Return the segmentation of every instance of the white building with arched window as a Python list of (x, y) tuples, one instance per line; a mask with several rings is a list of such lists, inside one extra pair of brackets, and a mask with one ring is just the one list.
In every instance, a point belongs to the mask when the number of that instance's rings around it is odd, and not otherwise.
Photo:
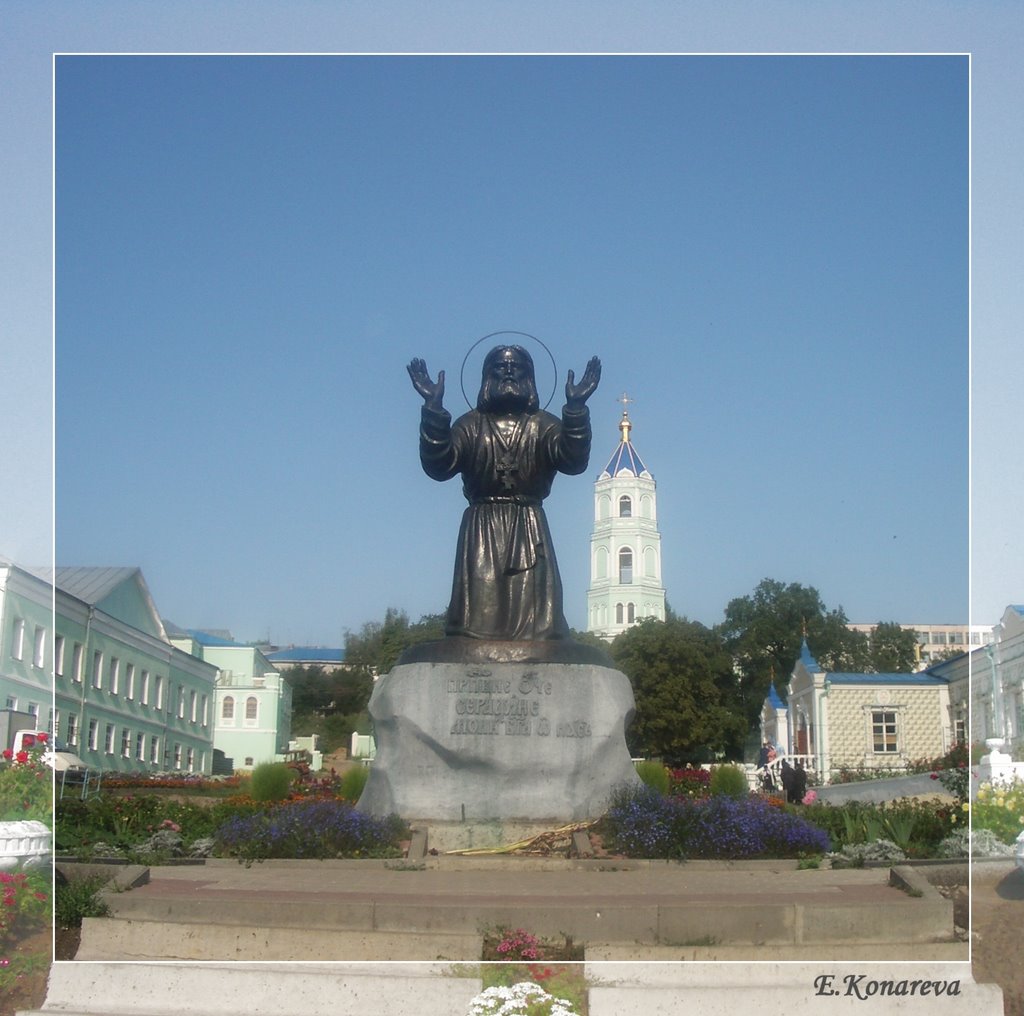
[[(196, 630), (175, 630), (171, 635), (171, 643), (217, 667), (214, 709), (214, 748), (233, 763), (234, 770), (250, 770), (260, 763), (278, 760), (289, 750), (292, 701), (292, 689), (287, 677), (276, 669), (258, 648)], [(187, 712), (197, 707), (191, 699), (183, 706)]]
[(619, 424), (620, 442), (594, 485), (594, 526), (591, 541), (591, 578), (588, 594), (587, 630), (610, 640), (642, 619), (650, 617), (665, 621), (665, 591), (662, 584), (660, 535), (657, 525), (656, 483), (631, 441), (632, 424), (625, 409)]

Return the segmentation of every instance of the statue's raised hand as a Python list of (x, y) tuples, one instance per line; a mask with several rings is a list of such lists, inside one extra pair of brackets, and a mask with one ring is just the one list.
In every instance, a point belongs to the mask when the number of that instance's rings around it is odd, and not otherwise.
[(574, 372), (570, 369), (568, 373), (566, 388), (566, 404), (573, 409), (581, 409), (597, 387), (601, 376), (601, 363), (597, 356), (591, 358), (586, 367), (584, 374), (578, 385), (574, 383)]
[(443, 403), (445, 371), (439, 371), (436, 384), (431, 379), (424, 360), (419, 358), (415, 358), (408, 364), (407, 369), (415, 389), (423, 397), (425, 406), (432, 409), (439, 410), (443, 408)]

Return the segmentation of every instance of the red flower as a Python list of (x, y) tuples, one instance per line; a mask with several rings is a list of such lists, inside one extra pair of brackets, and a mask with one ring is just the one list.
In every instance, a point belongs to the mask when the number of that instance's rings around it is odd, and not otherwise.
[(2, 752), (2, 757), (7, 760), (11, 760), (13, 757), (13, 751), (10, 749), (4, 749)]
[(45, 732), (39, 732), (37, 736), (38, 741), (42, 744), (47, 743), (49, 735)]
[(15, 755), (15, 760), (19, 763), (26, 763), (29, 758), (28, 752), (24, 751), (20, 751)]

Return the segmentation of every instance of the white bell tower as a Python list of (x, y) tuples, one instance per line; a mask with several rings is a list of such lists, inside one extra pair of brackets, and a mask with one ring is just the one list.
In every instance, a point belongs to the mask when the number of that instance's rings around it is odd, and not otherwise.
[(624, 393), (620, 400), (624, 407), (619, 425), (620, 442), (595, 483), (594, 506), (594, 526), (591, 542), (591, 579), (588, 594), (587, 630), (610, 640), (633, 624), (649, 616), (665, 621), (665, 591), (661, 583), (661, 545), (657, 522), (656, 483), (631, 442), (632, 424), (628, 416), (628, 404), (632, 401)]

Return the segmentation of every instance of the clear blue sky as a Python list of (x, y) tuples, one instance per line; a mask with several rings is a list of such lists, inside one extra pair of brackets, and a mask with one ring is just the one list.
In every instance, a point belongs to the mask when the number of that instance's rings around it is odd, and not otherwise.
[[(599, 354), (605, 377), (592, 402), (595, 450), (586, 476), (558, 478), (548, 505), (572, 625), (583, 625), (593, 479), (617, 442), (618, 394), (629, 391), (635, 442), (658, 481), (665, 582), (674, 609), (709, 624), (765, 576), (812, 585), (855, 620), (962, 621), (968, 612), (969, 73), (965, 57), (63, 57), (56, 62), (56, 557), (59, 564), (141, 564), (161, 613), (179, 624), (229, 627), (238, 637), (332, 644), (394, 604), (415, 616), (445, 608), (461, 500), (457, 482), (438, 485), (421, 474), (415, 449), (419, 402), (403, 369), (412, 355), (448, 372), (448, 406), (460, 412), (459, 363), (476, 338), (501, 328), (531, 332), (552, 347), (561, 377)], [(1010, 310), (994, 275), (1002, 225), (989, 196), (975, 195), (974, 519), (986, 466), (1007, 424), (977, 414), (1004, 404), (998, 386), (978, 387), (979, 347), (987, 378), (1019, 369), (998, 357)], [(232, 33), (223, 22), (210, 36), (132, 32), (113, 20), (63, 31), (50, 47), (64, 51), (307, 49), (324, 39)], [(983, 622), (1020, 597), (1019, 570), (1001, 576), (1012, 528), (976, 536), (988, 566)], [(481, 29), (453, 50), (683, 48), (653, 34), (642, 44), (638, 35), (561, 45), (487, 44)], [(970, 49), (951, 15), (931, 22), (928, 46), (864, 41), (857, 49)], [(438, 49), (436, 38), (373, 44), (370, 26), (345, 49)], [(1012, 188), (998, 161), (975, 167), (975, 180)], [(975, 59), (975, 163), (978, 159), (978, 78), (1006, 87)], [(984, 316), (996, 342), (986, 347), (977, 330)], [(28, 7), (19, 5), (18, 31), (29, 32)], [(981, 209), (994, 232), (978, 237)]]

